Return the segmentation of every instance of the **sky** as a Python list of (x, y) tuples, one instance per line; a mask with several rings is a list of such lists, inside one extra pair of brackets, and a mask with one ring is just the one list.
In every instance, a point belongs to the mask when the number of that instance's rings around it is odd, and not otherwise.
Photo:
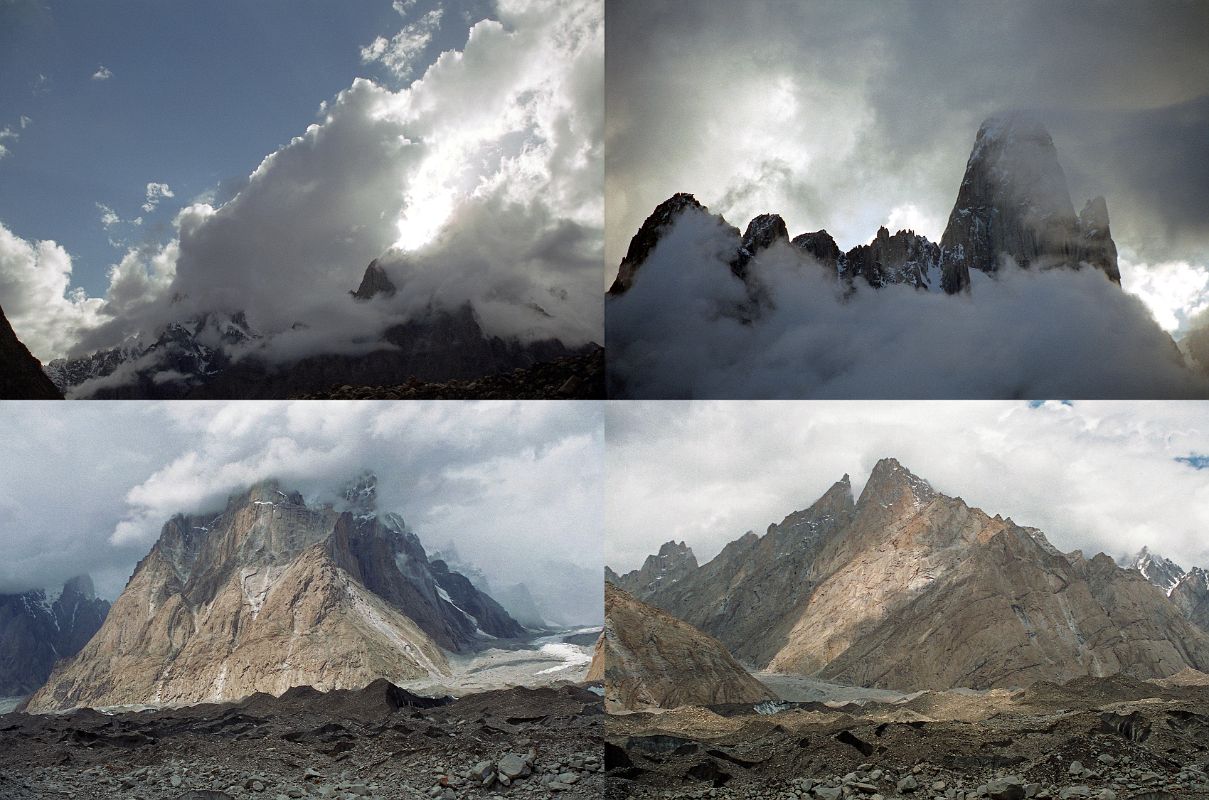
[(878, 459), (892, 457), (941, 492), (1021, 525), (1039, 527), (1058, 549), (1123, 556), (1146, 546), (1187, 568), (1209, 565), (1209, 458), (1209, 403), (1203, 402), (843, 402), (719, 402), (612, 402), (607, 409), (606, 564), (621, 573), (636, 568), (666, 540), (686, 541), (703, 565), (727, 543), (752, 530), (760, 534), (795, 510), (806, 509), (847, 472), (857, 497)]
[[(487, 332), (527, 340), (555, 337), (574, 346), (602, 338), (598, 287), (603, 236), (603, 9), (596, 0), (551, 5), (540, 0), (354, 0), (350, 3), (222, 0), (197, 8), (139, 0), (103, 4), (26, 0), (0, 0), (0, 195), (0, 303), (18, 335), (41, 360), (88, 353), (205, 312), (245, 312), (255, 331), (275, 339), (270, 358), (369, 336), (432, 305), (473, 304)], [(379, 257), (401, 290), (395, 299), (353, 306), (346, 293), (357, 286), (368, 262)]]
[(495, 587), (525, 581), (538, 600), (571, 606), (575, 598), (541, 597), (541, 587), (557, 585), (533, 574), (536, 566), (562, 562), (599, 574), (603, 541), (603, 413), (602, 403), (438, 402), (379, 403), (334, 401), (207, 403), (126, 401), (96, 404), (9, 403), (0, 403), (5, 425), (0, 437), (0, 534), (0, 594), (60, 585), (74, 574), (91, 573), (100, 596), (115, 599), (172, 514), (221, 511), (228, 496), (266, 478), (275, 478), (313, 502), (327, 498), (367, 468), (378, 476), (378, 509), (399, 513), (430, 552), (453, 542), (464, 560), (482, 569)]
[(676, 192), (688, 192), (741, 230), (756, 213), (775, 212), (784, 216), (791, 235), (826, 228), (843, 250), (871, 241), (878, 227), (909, 228), (939, 242), (981, 120), (1010, 108), (1029, 110), (1045, 122), (1053, 136), (1077, 211), (1094, 194), (1106, 197), (1125, 290), (1139, 295), (1160, 325), (1178, 335), (1209, 303), (1209, 167), (1202, 151), (1209, 138), (1209, 3), (1141, 4), (1124, 0), (1061, 3), (918, 0), (812, 0), (806, 3), (640, 0), (616, 0), (609, 4), (607, 32), (606, 286), (612, 280), (630, 238), (656, 205)]

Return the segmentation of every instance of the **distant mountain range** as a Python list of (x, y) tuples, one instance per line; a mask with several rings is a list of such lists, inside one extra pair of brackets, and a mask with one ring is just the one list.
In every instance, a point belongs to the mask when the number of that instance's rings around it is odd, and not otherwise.
[[(258, 350), (272, 340), (253, 329), (242, 310), (214, 311), (174, 322), (161, 329), (150, 342), (135, 338), (119, 346), (71, 359), (56, 359), (45, 366), (45, 372), (60, 391), (72, 397), (96, 399), (281, 398), (328, 391), (341, 386), (390, 387), (414, 380), (424, 382), (483, 377), (592, 352), (595, 347), (570, 348), (555, 338), (526, 343), (485, 334), (475, 311), (468, 305), (450, 309), (431, 307), (425, 315), (388, 327), (376, 341), (363, 342), (359, 353), (318, 353), (279, 363), (266, 359)], [(377, 259), (368, 266), (358, 288), (350, 292), (349, 303), (367, 303), (398, 291)], [(309, 327), (302, 320), (294, 328)]]
[(45, 683), (56, 663), (78, 653), (102, 625), (110, 607), (108, 602), (95, 596), (93, 584), (89, 576), (81, 575), (68, 580), (56, 594), (42, 589), (16, 594), (0, 594), (0, 697), (17, 697), (31, 694)]
[(1135, 568), (1123, 568), (1108, 556), (1058, 552), (1041, 532), (943, 495), (893, 459), (879, 460), (858, 498), (846, 475), (809, 508), (792, 513), (760, 535), (750, 532), (726, 545), (716, 558), (700, 566), (690, 548), (669, 541), (639, 569), (620, 576), (609, 569), (606, 578), (620, 588), (715, 637), (748, 667), (812, 676), (853, 685), (907, 690), (1007, 687), (1121, 673), (1140, 678), (1164, 678), (1186, 669), (1209, 671), (1209, 629), (1203, 628), (1206, 591), (1204, 570), (1185, 571), (1143, 551)]

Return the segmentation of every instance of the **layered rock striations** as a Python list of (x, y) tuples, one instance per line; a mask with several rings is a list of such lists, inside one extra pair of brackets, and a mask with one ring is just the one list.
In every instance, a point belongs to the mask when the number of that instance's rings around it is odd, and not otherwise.
[(938, 492), (891, 458), (877, 463), (859, 497), (853, 498), (847, 475), (811, 507), (793, 514), (761, 536), (749, 532), (726, 546), (716, 558), (667, 587), (657, 586), (640, 597), (718, 638), (739, 658), (761, 668), (867, 686), (900, 689), (1023, 686), (1039, 680), (1063, 681), (1079, 676), (1123, 673), (1142, 678), (1164, 678), (1186, 668), (1209, 669), (1209, 635), (1189, 622), (1161, 591), (1135, 571), (1123, 569), (1103, 554), (1091, 559), (1059, 553), (1039, 531), (984, 512)]
[(86, 574), (67, 580), (56, 598), (43, 589), (18, 594), (0, 595), (0, 696), (23, 696), (31, 694), (43, 685), (58, 661), (75, 655), (88, 642), (101, 626), (109, 610), (109, 602), (96, 597), (91, 579)]
[[(752, 220), (743, 234), (720, 217), (715, 217), (734, 242), (727, 260), (735, 276), (747, 284), (750, 298), (762, 297), (749, 264), (771, 245), (784, 240), (843, 282), (846, 287), (904, 285), (923, 290), (955, 293), (970, 288), (970, 269), (993, 274), (1008, 260), (1025, 269), (1090, 266), (1103, 272), (1113, 283), (1121, 283), (1116, 248), (1111, 235), (1105, 198), (1095, 197), (1076, 215), (1052, 138), (1041, 122), (1026, 114), (1014, 113), (988, 118), (979, 128), (953, 208), (939, 245), (907, 229), (893, 233), (881, 227), (870, 243), (843, 252), (825, 230), (800, 234), (790, 239), (784, 220), (776, 214), (763, 213)], [(659, 205), (633, 238), (609, 293), (615, 297), (631, 290), (643, 264), (681, 217), (690, 212), (710, 213), (690, 194), (678, 193)]]
[(342, 512), (330, 506), (310, 507), (299, 494), (268, 480), (230, 498), (220, 514), (179, 514), (167, 522), (149, 554), (142, 560), (98, 633), (75, 658), (59, 667), (28, 704), (31, 712), (56, 711), (80, 706), (97, 707), (137, 705), (176, 706), (238, 699), (259, 692), (278, 695), (294, 686), (311, 686), (321, 690), (359, 688), (380, 677), (397, 684), (449, 674), (445, 651), (464, 651), (477, 646), (487, 636), (509, 636), (517, 624), (506, 616), (477, 619), (446, 597), (419, 541), (398, 516), (373, 512), (373, 479), (362, 478), (350, 491), (361, 494)]
[(653, 707), (672, 708), (683, 705), (709, 705), (727, 703), (755, 703), (775, 698), (771, 692), (747, 673), (727, 651), (724, 645), (685, 622), (643, 602), (608, 582), (605, 588), (605, 626), (588, 673), (588, 680), (604, 680), (606, 707), (610, 710), (633, 710)]

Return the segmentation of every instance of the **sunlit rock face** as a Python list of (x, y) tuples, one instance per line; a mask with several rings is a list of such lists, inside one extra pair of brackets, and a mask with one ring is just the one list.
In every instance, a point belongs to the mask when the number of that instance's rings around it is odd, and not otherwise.
[(395, 513), (379, 514), (374, 507), (376, 480), (364, 475), (345, 491), (346, 510), (306, 505), (301, 495), (268, 480), (232, 497), (219, 514), (177, 515), (165, 524), (159, 539), (141, 562), (98, 633), (74, 659), (60, 666), (29, 702), (29, 711), (46, 712), (78, 707), (185, 705), (232, 700), (260, 692), (278, 695), (296, 685), (323, 689), (360, 688), (381, 677), (396, 684), (448, 675), (447, 651), (466, 651), (490, 636), (514, 636), (520, 626), (489, 599), (470, 587), (460, 594), (463, 604), (491, 611), (478, 619), (458, 604), (441, 585), (455, 578), (430, 564), (418, 539)]

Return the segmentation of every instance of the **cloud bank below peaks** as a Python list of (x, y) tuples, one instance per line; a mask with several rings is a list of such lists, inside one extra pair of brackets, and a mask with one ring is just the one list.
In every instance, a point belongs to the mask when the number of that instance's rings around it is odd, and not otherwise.
[[(0, 241), (0, 248), (24, 250), (25, 257), (5, 259), (1, 301), (16, 331), (42, 360), (117, 346), (135, 336), (153, 338), (164, 325), (211, 313), (245, 313), (249, 328), (267, 337), (254, 346), (270, 357), (287, 358), (367, 346), (387, 327), (438, 308), (474, 307), (486, 334), (527, 341), (556, 337), (573, 346), (603, 339), (599, 292), (600, 253), (603, 246), (603, 7), (593, 0), (555, 4), (504, 0), (495, 19), (475, 23), (463, 51), (445, 51), (417, 80), (397, 91), (361, 77), (320, 109), (319, 121), (261, 162), (235, 197), (218, 208), (202, 202), (184, 208), (175, 219), (177, 238), (162, 248), (132, 250), (111, 271), (111, 286), (103, 299), (69, 294), (70, 259), (56, 244)], [(354, 304), (349, 296), (370, 261), (378, 257), (398, 290), (394, 297)], [(68, 324), (46, 323), (48, 309)]]
[(993, 278), (977, 272), (970, 292), (949, 296), (893, 284), (876, 290), (858, 284), (852, 295), (816, 260), (785, 243), (773, 244), (747, 265), (747, 283), (734, 275), (728, 262), (736, 250), (735, 230), (702, 210), (689, 209), (667, 231), (641, 267), (629, 291), (606, 301), (611, 392), (616, 396), (686, 398), (814, 397), (909, 398), (1189, 397), (1209, 395), (1209, 381), (1189, 368), (1173, 340), (1155, 323), (1142, 301), (1110, 283), (1097, 269), (1022, 270), (1008, 264)]

